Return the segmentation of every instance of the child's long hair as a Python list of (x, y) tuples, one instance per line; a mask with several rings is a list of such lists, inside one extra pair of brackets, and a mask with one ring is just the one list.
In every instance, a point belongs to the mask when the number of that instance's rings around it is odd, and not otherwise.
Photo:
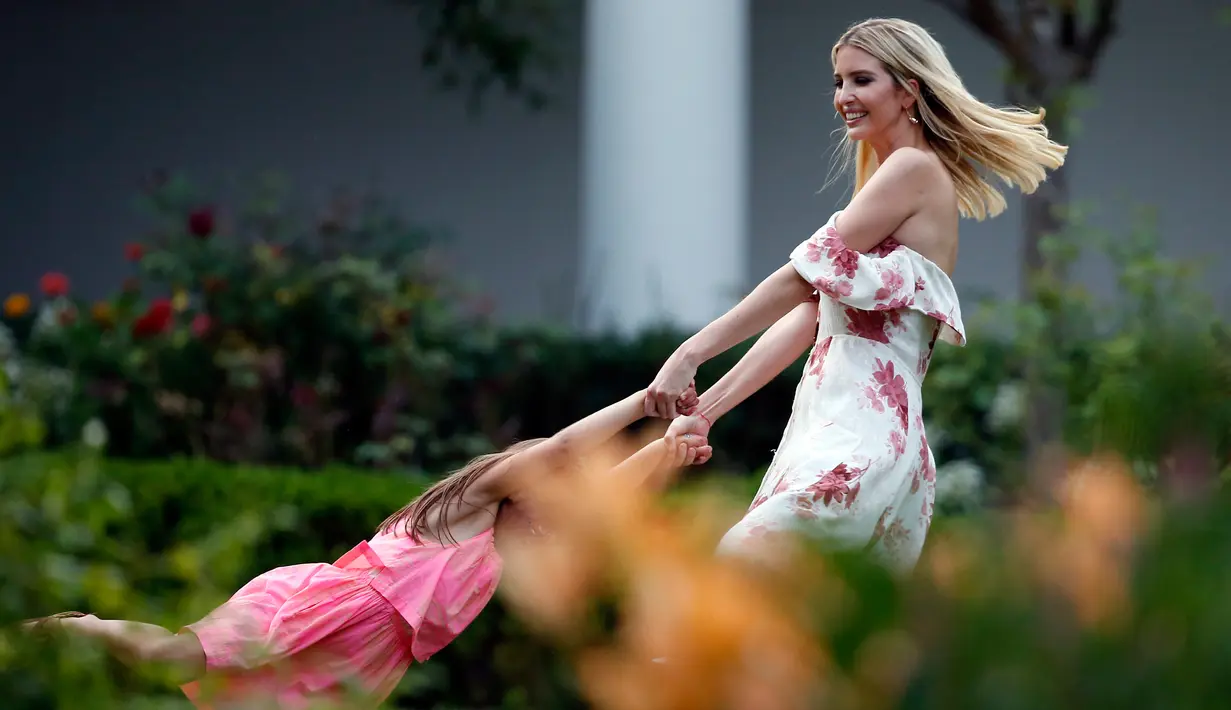
[(401, 509), (390, 516), (378, 528), (377, 533), (388, 533), (398, 526), (416, 542), (422, 542), (422, 534), (432, 532), (429, 517), (433, 511), (440, 511), (436, 536), (441, 543), (458, 544), (448, 526), (446, 512), (453, 506), (461, 507), (464, 503), (464, 494), (483, 475), (505, 460), (545, 440), (540, 438), (517, 442), (502, 451), (476, 457), (460, 469), (453, 472), (433, 485)]

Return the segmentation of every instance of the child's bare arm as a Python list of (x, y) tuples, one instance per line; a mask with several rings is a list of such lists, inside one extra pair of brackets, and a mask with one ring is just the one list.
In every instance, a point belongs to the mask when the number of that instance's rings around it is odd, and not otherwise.
[[(631, 425), (645, 417), (644, 405), (645, 390), (640, 390), (615, 403), (564, 428), (549, 439), (513, 456), (476, 483), (476, 494), (492, 497), (497, 500), (508, 497), (525, 485), (525, 475), (555, 469), (566, 462), (594, 450)], [(677, 405), (688, 411), (695, 409), (697, 399), (694, 386), (690, 386)]]
[(695, 436), (687, 433), (673, 445), (665, 439), (658, 439), (648, 444), (611, 470), (608, 475), (626, 477), (639, 477), (638, 485), (647, 487), (656, 492), (665, 489), (672, 479), (672, 474), (691, 464), (703, 455), (707, 459), (712, 453), (711, 447), (704, 441), (688, 441)]

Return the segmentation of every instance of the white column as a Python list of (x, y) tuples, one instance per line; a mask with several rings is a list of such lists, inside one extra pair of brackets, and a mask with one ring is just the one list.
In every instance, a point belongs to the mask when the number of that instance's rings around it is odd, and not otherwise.
[(629, 333), (662, 322), (698, 329), (737, 302), (743, 285), (747, 210), (748, 76), (748, 0), (588, 0), (586, 21), (583, 126), (582, 251), (577, 293), (585, 327)]

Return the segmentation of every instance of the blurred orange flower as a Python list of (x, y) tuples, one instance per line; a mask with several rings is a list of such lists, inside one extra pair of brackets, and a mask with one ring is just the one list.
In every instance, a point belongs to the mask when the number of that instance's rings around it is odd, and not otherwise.
[(109, 328), (115, 325), (115, 313), (111, 303), (104, 301), (100, 301), (93, 304), (91, 308), (91, 316), (96, 323), (104, 328)]
[(780, 601), (793, 590), (781, 585), (790, 577), (754, 571), (747, 562), (716, 556), (714, 549), (723, 528), (718, 506), (690, 505), (669, 512), (637, 483), (645, 478), (641, 473), (610, 475), (610, 468), (638, 447), (624, 441), (591, 458), (582, 471), (557, 476), (534, 495), (533, 510), (550, 533), (517, 541), (505, 555), (506, 576), (502, 591), (514, 610), (534, 628), (559, 642), (577, 642), (595, 599), (613, 599), (620, 621), (614, 637), (579, 651), (574, 657), (582, 690), (600, 710), (698, 710), (721, 707), (784, 709), (807, 706), (815, 697), (827, 660), (792, 607)]
[(1059, 484), (1060, 517), (1058, 521), (1047, 521), (1037, 515), (1019, 517), (1016, 528), (1017, 543), (1023, 559), (1029, 562), (1037, 579), (1067, 599), (1079, 621), (1087, 627), (1103, 627), (1116, 623), (1130, 608), (1128, 582), (1135, 545), (1149, 523), (1146, 499), (1129, 466), (1121, 459), (1103, 456), (1081, 460), (1071, 466)]
[(31, 307), (31, 299), (27, 294), (21, 293), (14, 293), (6, 298), (3, 305), (3, 311), (5, 316), (9, 318), (18, 318), (22, 317), (28, 313)]

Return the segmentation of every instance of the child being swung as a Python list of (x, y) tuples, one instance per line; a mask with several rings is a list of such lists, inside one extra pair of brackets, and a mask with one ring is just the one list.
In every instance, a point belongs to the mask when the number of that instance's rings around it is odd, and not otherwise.
[[(333, 564), (317, 563), (280, 567), (257, 576), (207, 617), (175, 633), (159, 626), (68, 612), (28, 623), (31, 628), (54, 626), (67, 634), (100, 639), (125, 662), (169, 664), (188, 681), (183, 690), (199, 708), (223, 708), (239, 703), (270, 703), (278, 707), (303, 707), (319, 701), (344, 700), (354, 708), (356, 690), (365, 705), (376, 706), (389, 695), (413, 662), (424, 662), (458, 636), (491, 600), (501, 575), (500, 539), (535, 530), (527, 508), (529, 495), (544, 476), (567, 469), (577, 457), (595, 449), (644, 416), (644, 390), (575, 423), (549, 438), (518, 442), (501, 452), (480, 456), (438, 483), (383, 522), (372, 539), (362, 542)], [(672, 445), (659, 438), (615, 468), (651, 472), (646, 485), (663, 485), (668, 471), (708, 459), (712, 449), (700, 438)], [(678, 402), (684, 413), (696, 406), (696, 389), (690, 388)]]

